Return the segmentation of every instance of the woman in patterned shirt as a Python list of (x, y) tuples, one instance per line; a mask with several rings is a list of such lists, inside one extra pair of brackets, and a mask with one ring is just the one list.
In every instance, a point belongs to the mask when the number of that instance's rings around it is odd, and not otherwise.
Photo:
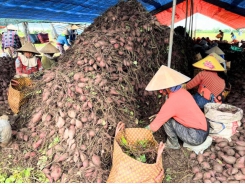
[(4, 32), (2, 35), (2, 51), (5, 52), (3, 53), (8, 52), (8, 53), (12, 58), (15, 54), (15, 51), (21, 47), (22, 45), (20, 41), (20, 39), (16, 31), (17, 30), (15, 26), (11, 24), (7, 26), (7, 32)]
[(16, 51), (21, 53), (17, 58), (15, 62), (16, 72), (17, 75), (21, 75), (25, 74), (29, 75), (35, 72), (40, 71), (43, 69), (41, 62), (41, 60), (37, 57), (34, 55), (39, 54), (39, 53), (33, 45), (32, 43), (28, 42), (27, 42), (25, 45)]

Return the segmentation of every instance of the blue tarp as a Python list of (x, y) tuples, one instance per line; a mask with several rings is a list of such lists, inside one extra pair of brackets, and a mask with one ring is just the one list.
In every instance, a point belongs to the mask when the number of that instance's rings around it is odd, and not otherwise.
[[(1, 0), (0, 8), (1, 12), (0, 21), (1, 24), (8, 23), (7, 19), (17, 19), (32, 20), (32, 22), (56, 22), (79, 23), (92, 23), (95, 18), (103, 14), (106, 10), (112, 6), (116, 5), (120, 0)], [(237, 0), (202, 0), (218, 6), (232, 12), (240, 15), (245, 16), (245, 1)], [(145, 8), (148, 12), (157, 12), (166, 10), (172, 6), (172, 0), (138, 0)], [(182, 2), (185, 0), (177, 0), (177, 4)]]

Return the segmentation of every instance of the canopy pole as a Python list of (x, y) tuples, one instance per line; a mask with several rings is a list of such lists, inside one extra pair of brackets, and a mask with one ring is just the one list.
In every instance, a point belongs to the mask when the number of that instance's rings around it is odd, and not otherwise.
[(174, 25), (175, 16), (176, 6), (176, 0), (173, 0), (172, 11), (171, 27), (170, 34), (169, 50), (168, 55), (168, 67), (172, 66), (171, 65), (172, 48), (173, 42)]

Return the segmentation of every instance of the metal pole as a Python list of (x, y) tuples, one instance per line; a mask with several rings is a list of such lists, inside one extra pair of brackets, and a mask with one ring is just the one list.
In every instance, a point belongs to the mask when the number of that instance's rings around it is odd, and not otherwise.
[(176, 0), (173, 0), (172, 11), (171, 27), (170, 34), (169, 50), (168, 57), (168, 67), (172, 66), (171, 65), (171, 61), (172, 49), (173, 41), (174, 25), (175, 16), (176, 6)]

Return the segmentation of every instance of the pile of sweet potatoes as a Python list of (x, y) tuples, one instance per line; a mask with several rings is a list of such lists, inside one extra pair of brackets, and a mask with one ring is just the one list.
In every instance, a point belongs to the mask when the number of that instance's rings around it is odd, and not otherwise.
[(244, 143), (245, 137), (245, 123), (243, 118), (243, 126), (238, 128), (236, 133), (231, 137), (231, 142), (223, 138), (218, 138), (214, 139), (212, 146), (202, 154), (195, 155), (197, 154), (191, 152), (190, 156), (192, 167), (192, 172), (195, 174), (193, 180), (195, 181), (199, 181), (207, 183), (218, 183), (222, 182), (229, 183), (245, 183), (245, 141)]
[[(42, 79), (36, 84), (33, 95), (26, 104), (21, 107), (19, 119), (14, 137), (12, 147), (6, 155), (13, 154), (15, 164), (20, 164), (24, 166), (42, 170), (50, 182), (106, 182), (112, 163), (112, 145), (116, 126), (119, 121), (123, 121), (127, 127), (144, 126), (142, 119), (156, 113), (159, 109), (163, 98), (159, 98), (156, 92), (148, 92), (144, 89), (160, 66), (167, 63), (168, 49), (168, 44), (165, 40), (169, 37), (169, 27), (160, 25), (156, 18), (147, 12), (138, 2), (134, 1), (122, 1), (117, 5), (109, 9), (92, 24), (83, 31), (74, 44), (60, 59), (58, 65), (50, 70), (45, 72)], [(188, 49), (188, 55), (183, 54), (187, 44), (183, 46), (176, 44), (174, 48), (173, 65), (178, 70), (187, 71), (185, 66), (193, 58), (192, 51)], [(189, 56), (190, 59), (177, 59)]]
[[(10, 82), (11, 78), (12, 79), (16, 72), (15, 71), (15, 59), (8, 57), (0, 57), (0, 92), (0, 109), (5, 110), (9, 109), (8, 108), (8, 103), (7, 92)], [(1, 116), (1, 112), (0, 110), (0, 114)]]

